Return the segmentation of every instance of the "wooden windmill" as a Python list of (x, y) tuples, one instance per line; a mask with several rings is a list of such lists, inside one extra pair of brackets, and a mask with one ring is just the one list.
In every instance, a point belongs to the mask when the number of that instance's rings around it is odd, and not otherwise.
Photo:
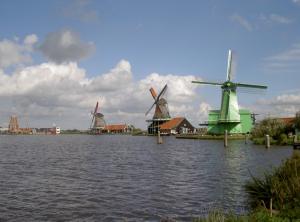
[(94, 111), (91, 112), (92, 118), (90, 126), (91, 133), (96, 134), (101, 134), (104, 129), (106, 125), (106, 123), (104, 119), (104, 115), (103, 114), (99, 112), (99, 102), (97, 102), (95, 107)]
[(148, 133), (151, 134), (155, 134), (157, 133), (159, 129), (159, 125), (160, 125), (165, 122), (170, 120), (171, 118), (169, 112), (167, 100), (164, 97), (165, 94), (167, 90), (167, 83), (163, 88), (159, 94), (157, 94), (153, 87), (150, 88), (150, 92), (154, 100), (153, 104), (152, 105), (146, 113), (145, 115), (148, 115), (149, 113), (153, 108), (155, 105), (155, 109), (153, 117), (151, 120), (147, 120), (150, 124), (148, 127)]

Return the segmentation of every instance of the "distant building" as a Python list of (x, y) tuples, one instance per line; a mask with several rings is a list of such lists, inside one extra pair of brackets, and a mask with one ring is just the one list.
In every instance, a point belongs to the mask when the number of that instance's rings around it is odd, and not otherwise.
[(53, 127), (52, 130), (52, 134), (55, 134), (56, 135), (60, 134), (61, 130), (60, 127)]
[(18, 117), (16, 116), (11, 116), (10, 119), (8, 128), (8, 132), (12, 134), (16, 134), (20, 133), (20, 130), (18, 121)]
[(10, 130), (6, 127), (0, 127), (0, 134), (4, 134), (8, 133), (8, 130)]
[(56, 135), (60, 134), (61, 130), (60, 131), (60, 127), (54, 127), (50, 128), (36, 128), (32, 130), (33, 134), (51, 135)]
[(182, 117), (175, 117), (177, 118), (172, 118), (172, 119), (160, 125), (160, 133), (163, 134), (182, 134), (193, 133), (195, 128), (192, 125), (186, 118)]
[(131, 133), (132, 131), (132, 127), (128, 125), (124, 124), (114, 124), (110, 125), (106, 125), (103, 130), (102, 133), (109, 133), (116, 134), (127, 133)]
[(277, 118), (277, 119), (282, 121), (285, 125), (293, 125), (295, 120), (295, 117), (285, 117), (281, 118)]

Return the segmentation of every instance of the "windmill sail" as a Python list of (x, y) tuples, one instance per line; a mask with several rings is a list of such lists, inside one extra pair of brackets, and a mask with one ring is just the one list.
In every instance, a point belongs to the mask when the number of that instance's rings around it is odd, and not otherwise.
[(95, 116), (98, 110), (98, 106), (99, 104), (97, 100), (97, 102), (94, 110), (95, 111), (90, 114), (92, 114), (92, 118), (90, 126), (91, 129), (95, 118)]
[(149, 115), (148, 114), (152, 109), (155, 105), (155, 110), (154, 114), (153, 119), (165, 119), (170, 118), (170, 116), (167, 102), (165, 98), (163, 98), (164, 95), (167, 89), (167, 83), (158, 95), (157, 95), (156, 91), (152, 88), (150, 88), (150, 92), (154, 100), (154, 102), (150, 108), (148, 110), (145, 115)]
[(232, 67), (232, 52), (233, 51), (229, 50), (228, 55), (228, 59), (227, 72), (227, 76), (226, 80), (229, 81), (231, 81), (232, 77), (231, 79)]

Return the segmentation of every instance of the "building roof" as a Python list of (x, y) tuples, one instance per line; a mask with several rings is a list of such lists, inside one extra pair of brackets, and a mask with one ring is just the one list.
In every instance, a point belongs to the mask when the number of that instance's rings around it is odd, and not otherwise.
[(294, 117), (286, 117), (282, 118), (277, 118), (282, 121), (286, 124), (293, 124), (293, 123), (295, 119)]
[(172, 129), (176, 128), (185, 118), (181, 117), (177, 117), (175, 118), (174, 118), (166, 122), (161, 125), (160, 124), (160, 128), (161, 130)]
[(114, 124), (112, 125), (106, 125), (104, 129), (107, 130), (113, 131), (116, 130), (123, 130), (128, 127), (127, 126), (126, 124)]

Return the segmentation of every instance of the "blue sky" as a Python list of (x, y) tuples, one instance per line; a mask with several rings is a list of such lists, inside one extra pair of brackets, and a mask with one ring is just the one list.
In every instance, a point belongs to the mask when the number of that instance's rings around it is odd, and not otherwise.
[[(283, 0), (273, 1), (269, 0), (239, 1), (140, 1), (89, 1), (85, 0), (77, 1), (33, 1), (1, 0), (0, 5), (0, 41), (8, 40), (20, 44), (29, 35), (34, 34), (38, 39), (32, 46), (32, 50), (26, 52), (31, 61), (27, 62), (12, 63), (1, 68), (6, 75), (11, 75), (21, 68), (37, 66), (43, 63), (51, 62), (47, 56), (47, 52), (41, 52), (40, 46), (44, 44), (49, 33), (55, 33), (69, 30), (77, 35), (82, 43), (92, 43), (93, 49), (74, 61), (80, 68), (85, 70), (86, 78), (91, 79), (108, 72), (121, 60), (130, 62), (133, 82), (137, 85), (145, 79), (152, 73), (157, 73), (162, 76), (170, 74), (176, 76), (194, 76), (205, 80), (222, 81), (226, 77), (227, 54), (229, 48), (233, 49), (237, 66), (235, 81), (246, 83), (258, 83), (270, 86), (265, 94), (239, 94), (240, 105), (264, 114), (277, 114), (290, 115), (299, 108), (300, 99), (299, 86), (300, 77), (299, 73), (300, 47), (300, 0)], [(202, 102), (207, 103), (212, 108), (218, 108), (220, 103), (220, 89), (207, 86), (194, 89), (197, 95), (192, 98), (190, 104), (195, 107)], [(290, 107), (284, 112), (280, 112), (281, 105)], [(120, 108), (120, 112), (130, 113), (130, 110)], [(117, 118), (110, 116), (115, 121), (122, 121), (121, 117)], [(278, 110), (273, 113), (272, 106), (276, 106)], [(66, 128), (74, 125), (65, 123)], [(115, 113), (107, 108), (106, 112)], [(269, 107), (264, 107), (267, 100)], [(99, 96), (104, 93), (100, 89)], [(142, 126), (142, 121), (137, 125)], [(6, 55), (2, 53), (2, 58)], [(53, 122), (57, 122), (54, 117)], [(290, 101), (287, 105), (286, 100)]]

